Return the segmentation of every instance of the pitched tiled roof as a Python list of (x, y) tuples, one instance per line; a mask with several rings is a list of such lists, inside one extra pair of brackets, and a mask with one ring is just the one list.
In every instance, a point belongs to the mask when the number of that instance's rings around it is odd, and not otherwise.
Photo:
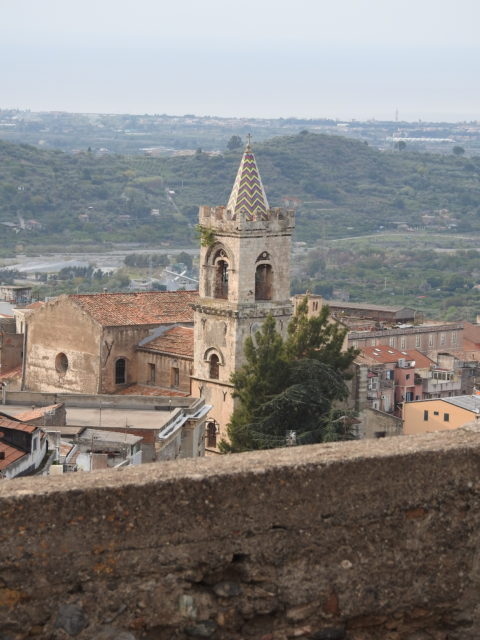
[(249, 145), (247, 145), (242, 158), (231, 194), (226, 208), (234, 214), (238, 214), (244, 212), (247, 220), (263, 219), (267, 214), (269, 207), (266, 195), (256, 163), (255, 157)]
[(55, 409), (59, 408), (63, 403), (58, 403), (58, 404), (42, 407), (41, 407), (17, 414), (14, 417), (18, 420), (25, 422), (43, 417), (46, 412)]
[(144, 349), (157, 351), (183, 357), (193, 358), (194, 344), (194, 333), (193, 328), (177, 326), (166, 331), (158, 337), (144, 343), (140, 348)]
[(399, 359), (404, 359), (408, 361), (415, 361), (415, 368), (428, 368), (435, 363), (423, 354), (416, 350), (404, 350), (402, 351), (392, 347), (384, 345), (380, 345), (376, 346), (370, 346), (362, 348), (358, 359), (368, 362), (387, 363), (397, 363)]
[(27, 454), (23, 451), (0, 441), (0, 450), (4, 455), (3, 460), (0, 456), (0, 471), (8, 467), (9, 465)]
[(104, 294), (69, 295), (69, 299), (79, 306), (102, 326), (123, 326), (168, 324), (180, 322), (193, 322), (193, 311), (190, 305), (198, 300), (198, 291), (175, 291), (169, 292), (108, 293)]
[(400, 351), (393, 347), (382, 345), (374, 346), (370, 346), (360, 349), (360, 353), (359, 358), (380, 363), (395, 363), (401, 358), (407, 358)]
[(415, 361), (415, 368), (427, 369), (428, 368), (435, 364), (435, 362), (422, 353), (417, 350), (411, 349), (413, 350), (407, 350), (400, 353), (404, 354), (408, 354), (401, 356), (410, 361)]
[(16, 418), (10, 419), (6, 417), (0, 416), (0, 433), (3, 426), (10, 429), (14, 429), (20, 431), (24, 431), (29, 433), (33, 433), (38, 427), (34, 425), (30, 425), (22, 423), (17, 421)]

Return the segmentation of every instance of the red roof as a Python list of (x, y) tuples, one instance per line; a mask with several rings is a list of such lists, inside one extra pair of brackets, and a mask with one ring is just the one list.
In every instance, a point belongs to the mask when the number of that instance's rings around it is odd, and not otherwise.
[(42, 418), (47, 411), (51, 411), (52, 409), (56, 409), (60, 407), (63, 403), (58, 403), (58, 404), (32, 409), (28, 411), (18, 414), (14, 416), (19, 421), (26, 422), (40, 418)]
[[(12, 463), (24, 456), (27, 453), (20, 449), (4, 442), (0, 439), (0, 452), (4, 453), (4, 459), (0, 458), (0, 470), (4, 470), (6, 468)], [(14, 429), (18, 431), (25, 431), (32, 434), (37, 428), (36, 426), (24, 424), (10, 419), (4, 415), (0, 415), (0, 438), (3, 436), (1, 429), (4, 428)]]
[(463, 351), (467, 352), (470, 351), (476, 351), (480, 350), (480, 343), (472, 341), (472, 340), (464, 338), (463, 343)]
[(360, 350), (360, 355), (367, 359), (373, 360), (379, 363), (396, 363), (400, 358), (408, 359), (408, 357), (398, 350), (392, 347), (384, 345), (379, 345), (377, 346), (371, 346), (365, 347)]
[(145, 349), (152, 350), (193, 359), (194, 351), (194, 332), (192, 327), (188, 327), (176, 326), (166, 331), (161, 335), (143, 344), (140, 348)]
[(30, 425), (19, 422), (14, 419), (7, 418), (0, 415), (0, 429), (4, 427), (20, 431), (24, 431), (29, 433), (33, 433), (38, 427), (34, 425)]
[(4, 455), (3, 460), (0, 456), (0, 470), (4, 470), (7, 467), (14, 462), (27, 454), (23, 451), (5, 443), (0, 441), (0, 450)]
[(364, 358), (367, 360), (385, 364), (390, 363), (396, 363), (401, 359), (408, 361), (415, 361), (415, 368), (428, 368), (435, 363), (422, 353), (416, 350), (399, 350), (393, 347), (385, 345), (379, 345), (361, 348), (360, 359)]
[(193, 322), (193, 310), (191, 305), (198, 300), (198, 291), (174, 291), (172, 292), (148, 292), (126, 293), (89, 294), (71, 295), (67, 297), (78, 305), (102, 326), (158, 325), (184, 322), (189, 323)]
[(402, 356), (411, 361), (415, 361), (415, 368), (419, 369), (427, 369), (436, 363), (435, 362), (422, 353), (417, 350), (413, 349), (414, 350), (407, 350), (402, 352), (402, 354), (407, 354), (407, 356)]

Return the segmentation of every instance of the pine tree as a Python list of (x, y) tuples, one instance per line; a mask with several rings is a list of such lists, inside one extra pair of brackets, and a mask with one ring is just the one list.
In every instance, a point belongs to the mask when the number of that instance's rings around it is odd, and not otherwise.
[(285, 446), (288, 432), (295, 432), (298, 445), (337, 439), (349, 439), (351, 435), (344, 415), (333, 409), (333, 402), (347, 398), (348, 391), (344, 380), (348, 375), (348, 370), (357, 352), (351, 348), (342, 352), (346, 331), (328, 319), (328, 307), (323, 307), (319, 317), (307, 318), (307, 298), (299, 306), (288, 328), (288, 336), (285, 342), (275, 328), (275, 322), (272, 316), (268, 316), (260, 332), (256, 333), (255, 342), (249, 337), (245, 345), (246, 364), (232, 376), (234, 395), (241, 402), (234, 412), (227, 430), (229, 442), (222, 440), (219, 448), (224, 452), (236, 452)]
[(247, 338), (245, 346), (245, 354), (247, 363), (231, 376), (234, 387), (234, 396), (240, 400), (240, 404), (233, 414), (228, 428), (229, 442), (224, 441), (220, 442), (220, 449), (225, 452), (230, 451), (243, 451), (266, 447), (258, 446), (258, 435), (252, 425), (256, 424), (262, 413), (262, 407), (273, 397), (282, 391), (284, 382), (283, 378), (287, 364), (283, 339), (276, 330), (274, 318), (270, 314), (262, 326), (261, 330), (256, 333), (255, 339)]
[(351, 347), (343, 351), (347, 330), (329, 318), (329, 309), (328, 305), (323, 305), (318, 316), (308, 317), (308, 295), (303, 300), (298, 306), (296, 312), (288, 326), (288, 335), (286, 343), (286, 352), (288, 360), (296, 360), (306, 358), (318, 360), (345, 374), (357, 354), (356, 350)]

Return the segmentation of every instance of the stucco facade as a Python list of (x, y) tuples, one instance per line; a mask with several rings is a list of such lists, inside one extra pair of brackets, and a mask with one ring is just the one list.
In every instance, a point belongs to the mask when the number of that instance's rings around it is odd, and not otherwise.
[(406, 403), (404, 407), (404, 435), (413, 435), (431, 432), (456, 429), (472, 422), (477, 422), (480, 415), (480, 396), (459, 396), (451, 398), (442, 398)]

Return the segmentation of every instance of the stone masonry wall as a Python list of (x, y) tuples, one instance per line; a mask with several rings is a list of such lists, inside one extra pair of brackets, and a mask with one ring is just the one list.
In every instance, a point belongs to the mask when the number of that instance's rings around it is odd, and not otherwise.
[(6, 481), (0, 483), (0, 636), (3, 640), (50, 639), (108, 640), (213, 638), (219, 640), (304, 638), (314, 640), (469, 640), (479, 638), (480, 536), (480, 432), (466, 430), (352, 443), (322, 445), (150, 465), (125, 470)]
[[(99, 374), (99, 362), (101, 327), (64, 295), (49, 302), (28, 317), (26, 333), (25, 376), (24, 388), (31, 391), (62, 392), (75, 392), (94, 393), (98, 392)], [(59, 371), (56, 366), (56, 358), (61, 353), (65, 354), (68, 360), (68, 368), (64, 371)]]

